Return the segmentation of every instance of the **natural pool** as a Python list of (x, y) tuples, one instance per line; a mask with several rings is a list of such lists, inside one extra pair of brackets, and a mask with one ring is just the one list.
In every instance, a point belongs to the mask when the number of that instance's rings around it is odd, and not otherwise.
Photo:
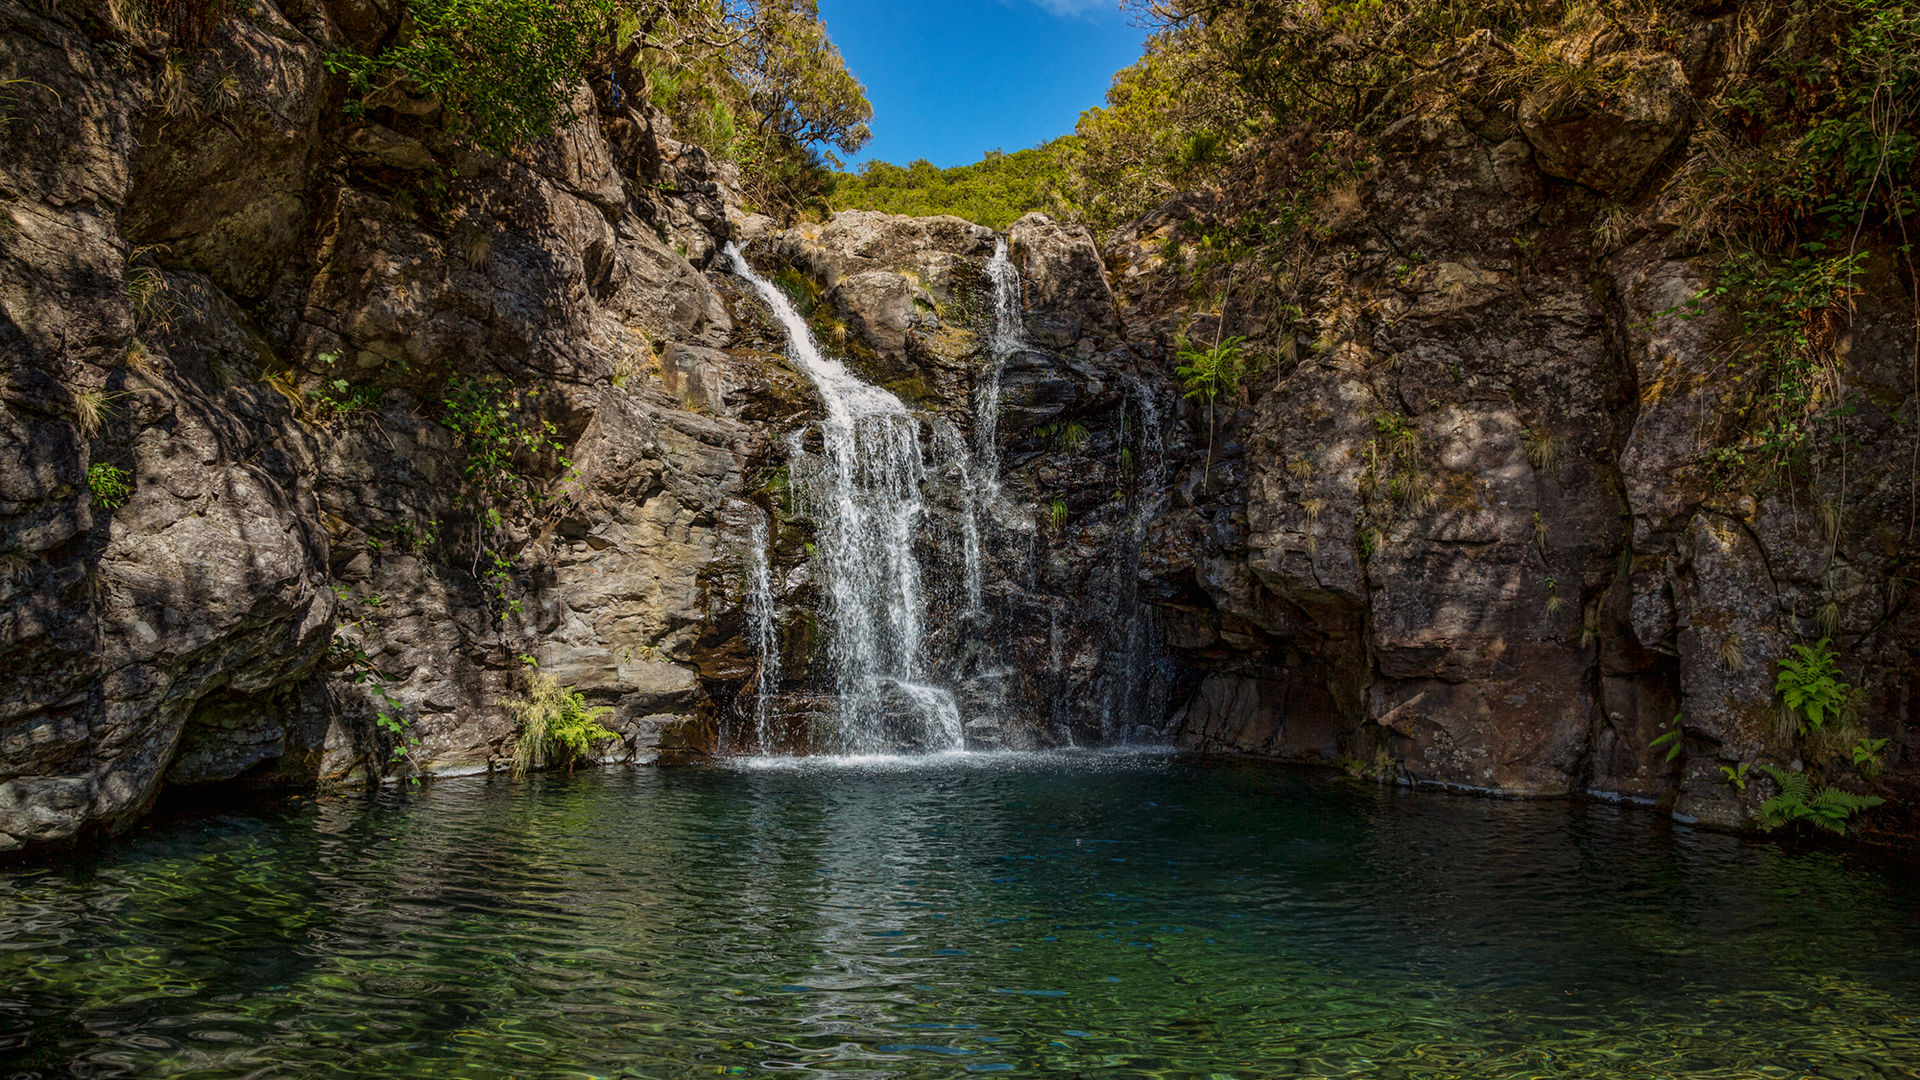
[(1908, 868), (1859, 854), (1811, 853), (1669, 826), (1638, 808), (1498, 801), (1393, 791), (1307, 774), (1154, 755), (1075, 755), (584, 772), (517, 783), (479, 779), (154, 825), (68, 867), (0, 871), (0, 1076), (495, 1077), (773, 1075), (944, 1077), (981, 1073), (1097, 1077), (1920, 1077), (1920, 906)]

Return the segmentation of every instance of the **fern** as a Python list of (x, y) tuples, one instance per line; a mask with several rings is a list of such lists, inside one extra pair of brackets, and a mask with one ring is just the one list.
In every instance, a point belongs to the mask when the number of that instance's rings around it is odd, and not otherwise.
[(1820, 728), (1827, 720), (1838, 716), (1844, 709), (1852, 689), (1851, 685), (1840, 678), (1838, 659), (1827, 637), (1811, 645), (1795, 644), (1790, 647), (1795, 655), (1779, 660), (1776, 689), (1789, 713), (1798, 713), (1805, 719), (1800, 729), (1804, 732)]
[(1758, 816), (1760, 824), (1769, 831), (1803, 821), (1825, 831), (1843, 835), (1847, 833), (1850, 820), (1864, 811), (1883, 804), (1884, 800), (1878, 796), (1857, 794), (1833, 787), (1814, 789), (1805, 775), (1766, 764), (1760, 767), (1778, 786), (1780, 792), (1760, 805)]
[(1210, 488), (1211, 465), (1216, 427), (1216, 399), (1223, 394), (1230, 396), (1237, 394), (1243, 378), (1250, 373), (1244, 350), (1245, 336), (1234, 336), (1216, 340), (1212, 348), (1198, 348), (1182, 335), (1176, 338), (1178, 365), (1175, 370), (1181, 382), (1185, 399), (1205, 401), (1208, 412), (1208, 436), (1206, 462), (1203, 471), (1203, 488)]
[(1881, 767), (1879, 753), (1889, 741), (1885, 738), (1877, 739), (1862, 737), (1851, 747), (1851, 756), (1854, 764), (1863, 774), (1870, 777), (1877, 774)]
[(599, 721), (613, 709), (588, 705), (581, 694), (557, 682), (552, 676), (536, 671), (529, 674), (527, 697), (506, 700), (503, 704), (519, 723), (512, 772), (517, 778), (535, 764), (563, 765), (570, 771), (577, 760), (591, 756), (599, 744), (620, 738), (617, 733), (606, 728)]

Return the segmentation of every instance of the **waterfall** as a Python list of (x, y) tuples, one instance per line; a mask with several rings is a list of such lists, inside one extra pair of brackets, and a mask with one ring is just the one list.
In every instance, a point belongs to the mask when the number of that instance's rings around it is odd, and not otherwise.
[[(926, 631), (930, 597), (948, 590), (952, 567), (939, 560), (924, 569), (915, 542), (924, 527), (941, 528), (945, 521), (932, 521), (926, 491), (952, 472), (958, 477), (962, 522), (969, 520), (972, 482), (961, 441), (933, 430), (931, 463), (923, 449), (923, 424), (895, 395), (859, 380), (840, 361), (822, 354), (801, 314), (781, 290), (756, 273), (732, 243), (725, 249), (736, 273), (753, 287), (786, 331), (790, 357), (811, 377), (828, 411), (818, 428), (820, 453), (808, 451), (809, 429), (794, 432), (789, 441), (791, 483), (798, 507), (817, 524), (816, 571), (825, 589), (824, 622), (836, 693), (832, 737), (815, 736), (823, 748), (849, 753), (874, 753), (908, 744), (932, 751), (964, 746), (963, 722), (954, 693), (934, 680), (927, 655)], [(977, 600), (979, 538), (963, 523), (961, 545), (968, 556), (961, 588)], [(934, 590), (923, 587), (927, 577), (936, 578)]]
[(962, 564), (964, 569), (965, 611), (970, 615), (979, 615), (983, 610), (984, 576), (978, 509), (979, 495), (964, 443), (959, 431), (946, 421), (935, 419), (932, 424), (936, 455), (940, 460), (952, 462), (956, 473), (955, 486), (961, 499), (958, 514)]
[(1111, 599), (1106, 621), (1108, 629), (1100, 669), (1096, 676), (1104, 741), (1126, 741), (1134, 733), (1118, 724), (1133, 724), (1159, 711), (1154, 696), (1165, 687), (1155, 682), (1161, 664), (1160, 635), (1151, 606), (1140, 601), (1138, 579), (1150, 525), (1164, 510), (1167, 502), (1166, 439), (1160, 403), (1152, 388), (1138, 379), (1128, 377), (1126, 401), (1132, 404), (1140, 422), (1139, 444), (1144, 461), (1134, 460), (1136, 495), (1130, 508), (1125, 546), (1112, 566), (1112, 578), (1104, 592)]
[(750, 520), (750, 531), (747, 555), (747, 573), (749, 593), (749, 616), (759, 660), (753, 716), (757, 743), (763, 749), (773, 745), (770, 727), (773, 699), (777, 693), (780, 676), (780, 657), (775, 607), (772, 600), (768, 521), (765, 513), (756, 511)]
[(977, 396), (975, 413), (976, 453), (982, 488), (990, 505), (998, 502), (999, 492), (997, 432), (1002, 370), (1008, 357), (1027, 347), (1022, 309), (1020, 276), (1010, 258), (1007, 239), (999, 238), (987, 268), (992, 287), (995, 308), (993, 328), (989, 340), (990, 361), (986, 381)]

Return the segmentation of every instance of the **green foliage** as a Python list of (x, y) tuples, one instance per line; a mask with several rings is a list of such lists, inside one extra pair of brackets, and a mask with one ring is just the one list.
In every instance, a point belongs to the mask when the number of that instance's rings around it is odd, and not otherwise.
[(1737, 767), (1721, 766), (1724, 781), (1741, 793), (1746, 792), (1748, 781), (1749, 763), (1741, 762)]
[(941, 169), (922, 159), (903, 167), (883, 162), (867, 162), (858, 173), (836, 173), (831, 202), (836, 209), (865, 209), (912, 216), (953, 215), (1002, 231), (1028, 212), (1041, 211), (1065, 218), (1073, 213), (1069, 200), (1069, 162), (1079, 142), (1074, 136), (1067, 136), (1009, 154), (991, 150), (976, 164)]
[[(412, 761), (412, 755), (421, 743), (401, 703), (388, 687), (392, 679), (379, 669), (356, 636), (364, 622), (357, 620), (336, 628), (328, 647), (329, 666), (345, 675), (351, 683), (363, 687), (375, 702), (375, 729), (392, 743), (387, 753), (390, 762)], [(344, 600), (356, 599), (351, 590), (336, 585), (335, 592)], [(367, 606), (377, 606), (379, 597), (359, 598)], [(411, 782), (418, 783), (419, 768), (412, 769)]]
[(1064, 527), (1069, 517), (1069, 506), (1063, 499), (1056, 498), (1051, 501), (1049, 509), (1049, 519), (1052, 526), (1056, 531)]
[(1759, 807), (1758, 818), (1762, 827), (1770, 831), (1803, 821), (1825, 831), (1844, 835), (1848, 830), (1850, 820), (1862, 812), (1885, 803), (1881, 797), (1857, 794), (1833, 787), (1821, 787), (1815, 790), (1805, 774), (1783, 770), (1770, 764), (1763, 764), (1760, 769), (1774, 780), (1780, 791)]
[(362, 384), (357, 386), (345, 379), (330, 380), (307, 393), (317, 414), (323, 418), (336, 418), (362, 412), (376, 412), (382, 407), (385, 390), (378, 386)]
[(130, 473), (107, 463), (97, 462), (89, 466), (87, 473), (87, 484), (96, 505), (106, 509), (114, 509), (123, 505), (130, 496), (132, 490)]
[(1875, 739), (1863, 737), (1854, 743), (1850, 749), (1851, 758), (1854, 766), (1862, 776), (1870, 779), (1876, 777), (1883, 771), (1884, 767), (1880, 754), (1889, 740), (1885, 738)]
[(1090, 439), (1090, 432), (1083, 424), (1073, 421), (1057, 421), (1035, 427), (1032, 432), (1038, 437), (1052, 440), (1058, 448), (1067, 453), (1077, 453), (1084, 449)]
[(1392, 779), (1398, 769), (1398, 762), (1387, 750), (1380, 750), (1371, 759), (1364, 759), (1352, 754), (1341, 755), (1335, 762), (1350, 779), (1377, 782)]
[(814, 0), (649, 0), (650, 6), (680, 11), (665, 23), (677, 29), (635, 36), (622, 55), (639, 48), (645, 60), (624, 80), (673, 120), (677, 134), (740, 166), (743, 184), (752, 203), (769, 212), (786, 216), (830, 210), (826, 200), (834, 182), (832, 151), (853, 152), (868, 141), (871, 110), (864, 91), (824, 32)]
[(1838, 403), (1841, 384), (1838, 345), (1868, 252), (1829, 252), (1827, 243), (1810, 239), (1789, 256), (1771, 256), (1749, 249), (1731, 251), (1723, 260), (1714, 284), (1700, 291), (1677, 314), (1689, 318), (1725, 305), (1736, 311), (1739, 333), (1722, 352), (1729, 373), (1727, 385), (1738, 397), (1736, 425), (1714, 457), (1723, 481), (1753, 476), (1777, 477), (1802, 458), (1819, 420)]
[(410, 31), (375, 57), (339, 50), (325, 60), (329, 70), (346, 78), (358, 109), (401, 90), (440, 96), (460, 132), (483, 146), (502, 152), (573, 120), (568, 108), (574, 88), (597, 53), (604, 53), (612, 44), (602, 38), (606, 27), (618, 16), (616, 0), (409, 0)]
[(1165, 200), (1216, 177), (1261, 122), (1260, 110), (1231, 75), (1222, 71), (1218, 37), (1206, 26), (1190, 23), (1170, 28), (1150, 40), (1141, 61), (1115, 75), (1105, 107), (1086, 110), (1078, 120), (1073, 159), (1075, 198), (1089, 219), (1106, 228), (1137, 216)]
[[(469, 497), (490, 526), (499, 524), (502, 513), (511, 508), (535, 506), (548, 499), (539, 482), (519, 465), (521, 460), (561, 449), (553, 423), (528, 415), (537, 391), (521, 392), (492, 377), (450, 379), (441, 422), (457, 436), (466, 454), (464, 473), (472, 489)], [(561, 457), (560, 465), (570, 468), (572, 463)]]
[(327, 68), (347, 80), (350, 113), (399, 103), (405, 95), (433, 95), (447, 107), (451, 130), (501, 154), (575, 122), (574, 95), (581, 82), (591, 83), (615, 109), (634, 96), (668, 114), (680, 131), (722, 158), (741, 164), (748, 192), (767, 208), (790, 212), (820, 200), (832, 179), (818, 146), (853, 152), (868, 141), (871, 106), (820, 22), (815, 0), (408, 0), (409, 21), (403, 34), (373, 57), (342, 49), (327, 57)]
[(473, 572), (490, 590), (499, 619), (504, 621), (521, 609), (518, 601), (511, 596), (512, 562), (492, 543), (509, 513), (532, 513), (556, 499), (530, 470), (550, 452), (570, 483), (575, 480), (571, 460), (557, 453), (563, 448), (553, 423), (532, 415), (532, 405), (540, 391), (518, 391), (496, 378), (451, 379), (441, 422), (457, 436), (467, 457), (463, 471), (468, 487), (457, 500), (471, 507), (475, 515)]
[(1656, 750), (1665, 750), (1664, 763), (1671, 763), (1678, 759), (1684, 751), (1685, 745), (1683, 714), (1676, 714), (1669, 723), (1663, 726), (1662, 733), (1651, 740), (1650, 747)]
[(1249, 372), (1248, 359), (1243, 347), (1246, 339), (1242, 336), (1226, 337), (1207, 347), (1196, 346), (1183, 335), (1177, 341), (1177, 372), (1185, 397), (1204, 401), (1211, 405), (1220, 395), (1233, 396), (1239, 391), (1242, 381)]
[[(1274, 313), (1306, 303), (1318, 280), (1306, 271), (1321, 240), (1365, 213), (1364, 180), (1379, 157), (1378, 136), (1401, 118), (1450, 114), (1509, 115), (1522, 105), (1545, 117), (1570, 117), (1619, 97), (1670, 91), (1646, 82), (1697, 26), (1669, 4), (1581, 0), (1391, 0), (1321, 3), (1298, 0), (1135, 0), (1129, 6), (1159, 28), (1138, 64), (1117, 76), (1105, 106), (1082, 115), (1068, 177), (1069, 201), (1097, 226), (1113, 227), (1184, 191), (1204, 191), (1203, 246), (1189, 266), (1198, 287), (1227, 266), (1261, 274)], [(1908, 279), (1915, 273), (1909, 220), (1920, 207), (1920, 9), (1909, 0), (1811, 0), (1805, 3), (1742, 6), (1730, 53), (1738, 57), (1712, 94), (1681, 102), (1695, 119), (1684, 165), (1667, 178), (1664, 191), (1684, 209), (1666, 212), (1719, 266), (1689, 311), (1727, 312), (1723, 354), (1732, 413), (1721, 425), (1707, 463), (1721, 482), (1780, 481), (1841, 432), (1840, 347), (1870, 250), (1894, 250)], [(1597, 223), (1596, 246), (1610, 251), (1631, 227), (1627, 211), (1616, 206)], [(1554, 447), (1530, 445), (1530, 457), (1550, 472)], [(1392, 275), (1407, 286), (1418, 260), (1408, 259)]]
[(1800, 729), (1803, 733), (1818, 729), (1827, 721), (1841, 716), (1850, 703), (1852, 686), (1840, 677), (1838, 660), (1829, 639), (1823, 638), (1811, 645), (1795, 644), (1791, 646), (1792, 655), (1777, 661), (1776, 691), (1789, 715), (1798, 713), (1803, 719)]
[[(1217, 400), (1221, 395), (1233, 396), (1238, 394), (1243, 380), (1252, 370), (1244, 347), (1244, 336), (1216, 337), (1212, 345), (1204, 348), (1194, 345), (1183, 332), (1176, 340), (1176, 373), (1181, 381), (1184, 396), (1190, 400), (1204, 400), (1208, 411), (1208, 441), (1202, 486), (1209, 486), (1213, 446), (1217, 428)], [(1224, 297), (1220, 309), (1215, 315), (1217, 326), (1224, 326)]]
[(588, 705), (580, 693), (560, 684), (551, 676), (543, 672), (529, 671), (526, 695), (502, 702), (518, 726), (512, 772), (517, 778), (536, 765), (572, 769), (577, 760), (591, 756), (599, 745), (620, 737), (598, 721), (613, 710)]
[(869, 141), (872, 110), (861, 84), (852, 75), (818, 19), (817, 0), (759, 0), (749, 30), (735, 46), (733, 57), (746, 91), (755, 130), (762, 136), (797, 146), (826, 145), (848, 153), (856, 152)]
[(1728, 310), (1736, 333), (1723, 350), (1731, 382), (1742, 394), (1737, 422), (1723, 432), (1713, 460), (1721, 481), (1778, 480), (1822, 437), (1821, 422), (1840, 408), (1839, 343), (1849, 322), (1865, 260), (1863, 234), (1880, 231), (1913, 274), (1910, 219), (1920, 207), (1920, 136), (1920, 7), (1907, 0), (1830, 0), (1765, 8), (1753, 30), (1778, 44), (1759, 53), (1759, 63), (1699, 107), (1704, 120), (1676, 189), (1687, 205), (1680, 219), (1694, 238), (1717, 241), (1724, 252), (1715, 282), (1696, 296), (1688, 311)]

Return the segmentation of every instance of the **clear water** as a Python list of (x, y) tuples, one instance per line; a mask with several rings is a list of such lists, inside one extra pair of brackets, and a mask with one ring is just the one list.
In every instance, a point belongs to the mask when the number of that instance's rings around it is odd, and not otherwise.
[(1920, 1077), (1920, 903), (1902, 867), (1670, 828), (1633, 807), (1503, 802), (1396, 792), (1292, 773), (1166, 757), (1076, 756), (876, 758), (859, 767), (777, 759), (729, 768), (584, 772), (517, 784), (479, 779), (152, 826), (73, 866), (0, 872), (0, 1075), (330, 1077), (1058, 1076), (1063, 1077)]

